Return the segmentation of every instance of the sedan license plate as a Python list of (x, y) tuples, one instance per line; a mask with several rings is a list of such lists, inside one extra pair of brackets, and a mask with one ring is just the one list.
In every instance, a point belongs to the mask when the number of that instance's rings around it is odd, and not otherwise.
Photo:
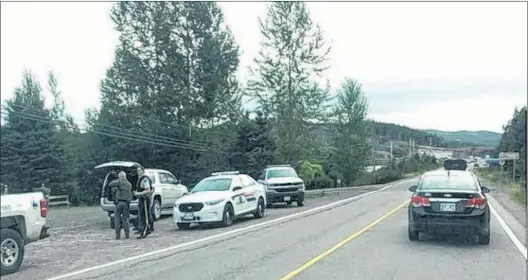
[(284, 199), (284, 201), (289, 201), (292, 199), (288, 196), (285, 196)]
[(447, 212), (455, 212), (456, 210), (456, 204), (454, 203), (441, 203), (440, 206), (440, 211)]
[(194, 220), (194, 214), (192, 213), (185, 213), (182, 218), (184, 220)]

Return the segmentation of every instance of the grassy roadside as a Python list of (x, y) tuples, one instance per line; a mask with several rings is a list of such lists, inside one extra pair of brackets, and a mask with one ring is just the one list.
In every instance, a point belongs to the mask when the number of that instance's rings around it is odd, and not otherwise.
[(526, 207), (526, 199), (525, 190), (522, 186), (520, 182), (514, 182), (513, 179), (504, 172), (504, 174), (501, 174), (500, 169), (492, 168), (477, 168), (472, 171), (478, 176), (491, 182), (494, 186), (505, 188), (508, 192), (512, 200), (522, 206)]
[[(329, 196), (335, 194), (335, 189), (333, 188), (324, 188), (320, 189), (316, 189), (310, 190), (311, 192), (305, 194), (305, 198), (308, 199), (315, 199)], [(404, 179), (412, 178), (420, 175), (424, 172), (412, 172), (410, 173), (406, 173), (402, 175), (402, 178), (390, 181), (386, 183), (380, 184), (379, 183), (381, 189), (381, 185), (384, 185)], [(349, 188), (352, 189), (355, 187), (359, 188), (362, 187), (367, 186), (371, 186), (368, 184), (360, 186), (350, 186), (345, 188)], [(373, 187), (376, 184), (372, 184)]]

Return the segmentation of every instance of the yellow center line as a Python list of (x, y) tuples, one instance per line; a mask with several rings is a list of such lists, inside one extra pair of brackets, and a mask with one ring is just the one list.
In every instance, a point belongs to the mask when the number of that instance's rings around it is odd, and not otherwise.
[(371, 223), (360, 230), (349, 236), (332, 247), (319, 255), (311, 259), (302, 265), (287, 274), (278, 280), (287, 280), (291, 279), (296, 276), (300, 273), (313, 265), (320, 260), (334, 252), (338, 249), (376, 225), (405, 206), (407, 206), (410, 200), (407, 200), (392, 210), (380, 217)]

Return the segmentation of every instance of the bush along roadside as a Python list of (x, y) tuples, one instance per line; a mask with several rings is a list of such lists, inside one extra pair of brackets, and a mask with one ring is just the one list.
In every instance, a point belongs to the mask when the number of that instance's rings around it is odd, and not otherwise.
[[(417, 154), (412, 157), (402, 159), (398, 161), (391, 162), (386, 166), (380, 169), (370, 173), (366, 172), (361, 173), (353, 183), (348, 185), (342, 185), (341, 187), (361, 186), (366, 185), (384, 184), (406, 178), (416, 176), (426, 171), (433, 170), (441, 167), (441, 165), (436, 158), (430, 156)], [(311, 170), (319, 170), (311, 176), (304, 175), (309, 172), (301, 172), (301, 176), (305, 181), (306, 186), (308, 190), (325, 189), (337, 187), (336, 179), (321, 171), (320, 165), (311, 164)], [(303, 171), (309, 168), (302, 168)]]
[(494, 187), (502, 189), (508, 192), (512, 200), (517, 203), (521, 205), (526, 207), (526, 182), (513, 181), (509, 174), (505, 172), (501, 173), (500, 168), (492, 167), (487, 168), (481, 168), (473, 169), (474, 173), (478, 176), (492, 183)]
[(416, 154), (412, 157), (403, 159), (398, 162), (394, 161), (388, 164), (386, 167), (368, 174), (365, 173), (363, 177), (358, 179), (354, 185), (384, 184), (409, 177), (415, 176), (427, 171), (433, 170), (442, 166), (436, 158), (426, 155), (421, 155)]

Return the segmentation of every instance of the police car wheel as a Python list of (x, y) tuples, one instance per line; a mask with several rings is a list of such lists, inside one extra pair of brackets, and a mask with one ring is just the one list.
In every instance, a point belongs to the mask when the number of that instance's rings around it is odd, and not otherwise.
[(17, 231), (7, 228), (9, 229), (1, 229), (0, 234), (1, 239), (0, 242), (0, 275), (4, 275), (9, 274), (16, 272), (19, 268), (23, 260), (24, 256), (24, 241), (21, 235)]
[(224, 209), (222, 223), (223, 226), (229, 226), (233, 224), (234, 220), (234, 213), (233, 206), (230, 204), (232, 203), (227, 203)]
[(254, 217), (257, 218), (263, 218), (265, 214), (265, 209), (264, 200), (261, 198), (259, 198), (257, 206), (257, 209), (255, 210)]

